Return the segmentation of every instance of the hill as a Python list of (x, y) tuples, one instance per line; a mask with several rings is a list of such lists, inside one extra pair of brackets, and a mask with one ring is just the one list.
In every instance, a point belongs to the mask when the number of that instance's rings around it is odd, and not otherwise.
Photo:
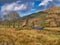
[(0, 25), (4, 25), (3, 26), (5, 25), (5, 28), (7, 26), (15, 28), (16, 27), (23, 29), (31, 29), (35, 27), (41, 28), (39, 27), (43, 28), (44, 27), (60, 27), (60, 7), (57, 7), (53, 6), (53, 7), (46, 10), (42, 11), (32, 14), (28, 15), (29, 16), (20, 17), (18, 13), (15, 11), (8, 13), (10, 14), (4, 15), (4, 19), (6, 19), (4, 21), (0, 21)]
[(37, 13), (35, 13), (24, 17), (22, 18), (26, 20), (27, 19), (29, 20), (27, 21), (28, 23), (28, 25), (32, 26), (34, 22), (34, 26), (38, 26), (51, 27), (60, 27), (60, 7), (51, 7), (53, 8), (49, 8), (48, 10), (41, 11)]

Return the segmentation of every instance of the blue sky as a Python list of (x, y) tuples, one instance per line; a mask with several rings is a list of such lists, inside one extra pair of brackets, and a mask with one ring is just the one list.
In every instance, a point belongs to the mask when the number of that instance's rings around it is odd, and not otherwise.
[(16, 11), (21, 15), (19, 16), (24, 16), (29, 14), (37, 12), (41, 10), (47, 9), (48, 8), (53, 4), (57, 6), (60, 6), (60, 0), (0, 0), (0, 15), (3, 15), (7, 14), (12, 11)]

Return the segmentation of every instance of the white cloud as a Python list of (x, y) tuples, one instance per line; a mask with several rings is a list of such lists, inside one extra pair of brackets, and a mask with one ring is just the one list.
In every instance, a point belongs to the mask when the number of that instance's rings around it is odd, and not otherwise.
[(34, 4), (34, 2), (26, 2), (22, 3), (21, 1), (17, 1), (9, 4), (8, 3), (3, 5), (2, 7), (1, 5), (1, 13), (4, 15), (12, 11), (23, 11), (27, 10), (25, 11), (32, 9), (32, 8)]
[(19, 5), (21, 6), (17, 6), (13, 9), (16, 11), (17, 10), (23, 10), (27, 9), (27, 6), (23, 4)]
[(6, 4), (1, 7), (1, 12), (5, 14), (10, 11), (14, 11), (25, 10), (27, 9), (27, 5), (25, 4), (17, 4), (21, 1), (16, 1), (18, 2), (14, 2), (10, 4)]
[(39, 5), (39, 6), (44, 5), (46, 6), (47, 5), (49, 1), (54, 1), (52, 0), (43, 0)]
[(20, 10), (24, 10), (28, 7), (24, 4), (20, 4), (20, 5), (16, 3), (11, 3), (13, 4), (7, 4), (1, 7), (1, 11), (13, 11), (11, 10), (15, 11)]

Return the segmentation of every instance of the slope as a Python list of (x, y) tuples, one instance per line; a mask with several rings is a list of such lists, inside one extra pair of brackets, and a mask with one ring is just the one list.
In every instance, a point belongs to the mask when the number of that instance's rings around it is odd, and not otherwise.
[(41, 11), (37, 13), (36, 13), (23, 17), (23, 20), (27, 20), (28, 18), (28, 21), (25, 21), (28, 23), (25, 25), (29, 25), (32, 26), (34, 22), (34, 26), (38, 26), (51, 27), (60, 27), (60, 7), (51, 7), (53, 8), (49, 8), (48, 10)]

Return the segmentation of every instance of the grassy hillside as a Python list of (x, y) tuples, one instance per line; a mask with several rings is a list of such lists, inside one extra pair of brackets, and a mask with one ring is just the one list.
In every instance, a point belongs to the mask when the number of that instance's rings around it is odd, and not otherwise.
[(24, 20), (28, 19), (28, 26), (30, 24), (31, 27), (32, 23), (33, 22), (34, 22), (34, 26), (38, 26), (51, 27), (60, 27), (60, 7), (53, 7), (51, 8), (47, 10), (46, 10), (33, 14), (23, 17), (23, 19), (26, 19)]
[(10, 27), (10, 29), (6, 28), (7, 29), (0, 29), (0, 45), (3, 45), (1, 44), (5, 45), (9, 44), (7, 45), (60, 45), (60, 32), (54, 32), (41, 30), (24, 30), (16, 31), (15, 29), (11, 29)]

